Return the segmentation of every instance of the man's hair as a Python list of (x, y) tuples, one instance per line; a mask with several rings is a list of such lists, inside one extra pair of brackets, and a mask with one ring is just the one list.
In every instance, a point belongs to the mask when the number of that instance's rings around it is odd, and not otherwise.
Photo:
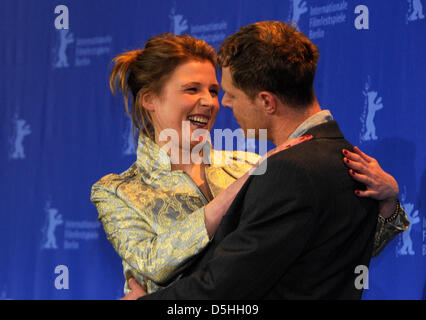
[(281, 101), (292, 107), (303, 108), (314, 101), (314, 92), (313, 85), (319, 52), (316, 46), (309, 40), (307, 36), (300, 32), (294, 27), (278, 21), (263, 21), (243, 27), (236, 33), (228, 37), (221, 46), (218, 53), (218, 64), (222, 67), (230, 67), (233, 85), (242, 90), (252, 99), (261, 91), (268, 91), (277, 95)]

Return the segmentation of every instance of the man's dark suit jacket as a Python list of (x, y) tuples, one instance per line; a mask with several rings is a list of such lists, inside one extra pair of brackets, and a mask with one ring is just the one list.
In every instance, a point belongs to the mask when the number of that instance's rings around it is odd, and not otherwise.
[(353, 148), (344, 138), (335, 120), (310, 129), (306, 134), (312, 134), (314, 138), (269, 157), (265, 175), (251, 176), (238, 194), (219, 226), (211, 243), (195, 260), (184, 277), (165, 289), (146, 296), (141, 299), (360, 299), (363, 292), (355, 287), (355, 279), (360, 276), (354, 270), (359, 265), (369, 266), (378, 212), (377, 201), (358, 197), (353, 192), (361, 187), (350, 176), (342, 158), (342, 148)]

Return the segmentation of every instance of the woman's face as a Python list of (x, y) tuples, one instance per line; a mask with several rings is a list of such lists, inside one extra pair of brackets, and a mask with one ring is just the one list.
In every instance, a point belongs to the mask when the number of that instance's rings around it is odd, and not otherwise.
[(176, 68), (169, 79), (165, 83), (159, 96), (154, 98), (150, 109), (155, 131), (155, 139), (157, 144), (164, 145), (167, 141), (160, 141), (160, 135), (162, 131), (164, 136), (169, 136), (175, 132), (179, 138), (179, 147), (186, 149), (185, 145), (190, 148), (199, 143), (197, 140), (192, 141), (191, 137), (195, 130), (203, 129), (206, 134), (212, 129), (216, 117), (219, 110), (218, 94), (220, 89), (216, 76), (216, 71), (210, 61), (203, 61), (191, 60), (182, 64)]

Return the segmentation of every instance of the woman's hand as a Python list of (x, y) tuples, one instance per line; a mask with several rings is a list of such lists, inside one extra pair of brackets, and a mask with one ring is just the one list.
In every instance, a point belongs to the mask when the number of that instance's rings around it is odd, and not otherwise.
[(394, 177), (384, 171), (380, 166), (377, 160), (363, 153), (358, 147), (354, 147), (354, 152), (344, 149), (342, 150), (344, 157), (343, 159), (345, 163), (349, 168), (350, 175), (356, 180), (366, 185), (366, 190), (355, 190), (356, 194), (361, 197), (369, 197), (381, 201), (380, 206), (380, 214), (385, 218), (391, 216), (394, 211), (398, 197), (399, 189), (398, 184), (394, 178)]
[(138, 284), (136, 280), (134, 278), (130, 278), (129, 281), (129, 286), (131, 291), (125, 296), (119, 300), (136, 300), (141, 297), (146, 295), (147, 294), (144, 288)]

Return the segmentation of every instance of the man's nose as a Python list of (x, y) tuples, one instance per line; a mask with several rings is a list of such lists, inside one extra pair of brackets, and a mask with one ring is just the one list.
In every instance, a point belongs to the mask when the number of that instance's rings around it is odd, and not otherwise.
[(222, 99), (221, 103), (223, 107), (227, 107), (232, 108), (231, 103), (230, 105), (229, 101), (227, 97), (227, 94), (225, 93)]

